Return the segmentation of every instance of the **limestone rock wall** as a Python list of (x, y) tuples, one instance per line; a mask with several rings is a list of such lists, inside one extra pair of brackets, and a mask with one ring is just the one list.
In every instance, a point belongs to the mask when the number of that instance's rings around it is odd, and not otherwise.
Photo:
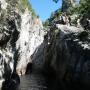
[[(3, 86), (4, 88), (8, 88), (9, 87), (7, 86), (12, 86), (12, 83), (14, 83), (13, 85), (20, 82), (19, 78), (17, 74), (25, 74), (27, 65), (30, 62), (32, 62), (31, 57), (31, 56), (35, 51), (37, 47), (39, 47), (43, 41), (44, 32), (43, 31), (43, 27), (42, 23), (40, 19), (36, 17), (34, 19), (30, 11), (27, 8), (23, 13), (18, 10), (17, 4), (16, 0), (0, 0), (1, 1), (0, 7), (1, 5), (0, 14), (0, 86), (4, 80)], [(6, 83), (6, 82), (10, 82), (11, 83)], [(16, 83), (14, 82), (15, 80), (16, 82)], [(10, 87), (9, 88), (9, 90), (10, 90)]]
[[(21, 21), (20, 15), (18, 14), (16, 15), (15, 11), (11, 11), (9, 7), (10, 5), (11, 4), (7, 2), (9, 1), (4, 0), (0, 0), (0, 90), (2, 85), (4, 87), (8, 88), (7, 87), (4, 83), (8, 81), (8, 84), (7, 85), (12, 83), (16, 84), (14, 83), (14, 79), (16, 82), (17, 83), (19, 83), (19, 78), (15, 71), (15, 66), (16, 58), (15, 54), (16, 56), (16, 50), (17, 52), (16, 47), (16, 42), (18, 38), (19, 33), (19, 29), (21, 29), (17, 27), (19, 27), (19, 22), (17, 21)], [(17, 77), (18, 79), (17, 81), (16, 79)], [(12, 76), (15, 75), (15, 77)]]
[(43, 41), (43, 38), (44, 34), (43, 27), (41, 21), (37, 18), (34, 19), (36, 20), (33, 20), (31, 14), (27, 11), (21, 16), (22, 20), (21, 24), (21, 28), (20, 32), (19, 37), (16, 43), (19, 55), (18, 60), (17, 69), (17, 71), (19, 74), (23, 73), (21, 74), (25, 74), (27, 65), (28, 63), (32, 62), (31, 57), (31, 56), (35, 51), (38, 46), (39, 48), (39, 44), (40, 46)]

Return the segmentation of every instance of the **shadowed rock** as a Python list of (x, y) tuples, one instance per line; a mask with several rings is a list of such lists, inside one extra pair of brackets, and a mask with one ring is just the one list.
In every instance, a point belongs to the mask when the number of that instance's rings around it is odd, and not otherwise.
[[(89, 73), (90, 73), (89, 69), (90, 57), (89, 52), (90, 54), (90, 41), (89, 43), (90, 38), (88, 37), (90, 37), (89, 33), (84, 31), (79, 28), (73, 27), (72, 29), (72, 26), (70, 27), (64, 25), (60, 25), (56, 27), (58, 28), (50, 30), (50, 34), (49, 32), (45, 41), (46, 45), (45, 46), (45, 50), (44, 57), (46, 62), (45, 66), (46, 70), (45, 70), (47, 77), (49, 80), (50, 85), (49, 86), (51, 90), (61, 90), (78, 89), (84, 89), (84, 90), (90, 86), (90, 77)], [(48, 41), (48, 37), (49, 35), (49, 39)], [(51, 79), (51, 83), (50, 81)]]

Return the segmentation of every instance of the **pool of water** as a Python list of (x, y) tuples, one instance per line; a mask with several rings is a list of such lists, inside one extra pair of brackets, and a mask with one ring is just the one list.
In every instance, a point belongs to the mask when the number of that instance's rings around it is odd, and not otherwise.
[(47, 90), (46, 81), (43, 75), (41, 74), (43, 73), (37, 72), (32, 72), (31, 74), (25, 75), (20, 77), (20, 83), (19, 90)]

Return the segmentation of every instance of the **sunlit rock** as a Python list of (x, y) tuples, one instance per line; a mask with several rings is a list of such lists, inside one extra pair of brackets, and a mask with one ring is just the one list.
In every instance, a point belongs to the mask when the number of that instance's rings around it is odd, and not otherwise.
[(18, 50), (19, 55), (17, 67), (17, 72), (20, 74), (18, 75), (23, 74), (21, 75), (25, 74), (27, 65), (29, 62), (32, 62), (31, 57), (30, 59), (31, 56), (39, 45), (43, 42), (43, 34), (44, 36), (43, 27), (41, 21), (37, 18), (36, 18), (33, 20), (30, 12), (26, 10), (26, 11), (21, 17), (22, 21), (21, 24), (21, 28), (20, 32), (19, 37), (16, 44), (17, 48), (19, 51)]
[(4, 9), (6, 9), (7, 5), (6, 0), (0, 0), (1, 4), (1, 8)]

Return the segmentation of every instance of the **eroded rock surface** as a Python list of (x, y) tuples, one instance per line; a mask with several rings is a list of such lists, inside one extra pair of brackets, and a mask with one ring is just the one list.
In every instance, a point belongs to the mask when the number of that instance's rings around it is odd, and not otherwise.
[(28, 11), (27, 11), (22, 15), (21, 19), (22, 17), (21, 28), (21, 29), (19, 37), (16, 44), (17, 46), (17, 50), (20, 50), (18, 52), (19, 54), (17, 67), (17, 71), (19, 74), (23, 73), (21, 74), (25, 74), (27, 65), (28, 63), (32, 62), (31, 57), (31, 56), (35, 51), (41, 44), (43, 42), (43, 38), (44, 34), (42, 23), (40, 21), (36, 22), (37, 21), (32, 20), (32, 17)]
[[(38, 46), (43, 42), (43, 35), (44, 37), (43, 27), (42, 23), (40, 19), (36, 17), (33, 17), (31, 13), (28, 9), (29, 8), (24, 9), (25, 8), (20, 8), (18, 9), (17, 5), (21, 3), (21, 2), (14, 0), (1, 0), (0, 9), (0, 83), (1, 86), (3, 81), (3, 87), (6, 87), (1, 89), (7, 90), (11, 90), (9, 89), (13, 87), (9, 87), (9, 85), (18, 85), (16, 84), (20, 83), (19, 76), (17, 75), (23, 74), (21, 75), (25, 74), (28, 63), (32, 62), (31, 57), (31, 56), (35, 51)], [(23, 12), (21, 12), (20, 9), (22, 9), (25, 11)], [(10, 83), (7, 83), (8, 82)]]

